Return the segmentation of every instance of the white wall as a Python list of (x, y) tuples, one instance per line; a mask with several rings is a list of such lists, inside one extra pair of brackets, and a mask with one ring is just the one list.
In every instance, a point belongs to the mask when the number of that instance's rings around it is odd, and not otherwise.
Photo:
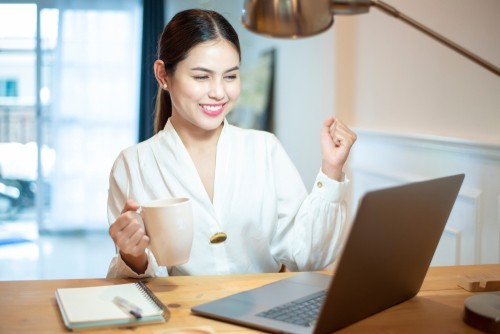
[(436, 255), (433, 261), (433, 265), (453, 265), (483, 263), (500, 263), (500, 149), (498, 145), (481, 144), (464, 140), (453, 140), (443, 137), (408, 134), (392, 134), (382, 131), (358, 129), (359, 139), (352, 157), (351, 165), (353, 209), (355, 208), (356, 202), (367, 190), (454, 174), (465, 173), (465, 179), (443, 235)]
[[(371, 13), (354, 17), (338, 17), (336, 21), (335, 43), (336, 107), (339, 114), (355, 127), (359, 137), (351, 156), (351, 173), (353, 181), (353, 207), (360, 196), (369, 189), (464, 172), (466, 177), (433, 262), (434, 265), (500, 263), (500, 78), (402, 22), (375, 9), (371, 9)], [(461, 0), (421, 1), (387, 0), (394, 7), (500, 67), (500, 2), (493, 0)]]
[[(351, 110), (341, 110), (350, 114), (350, 120), (358, 127), (389, 131), (423, 133), (500, 144), (500, 78), (490, 72), (403, 22), (372, 8), (369, 14), (349, 17), (338, 17), (336, 23), (336, 55), (339, 67), (343, 66), (343, 71), (339, 71), (336, 82), (339, 89), (337, 99)], [(390, 0), (389, 3), (401, 11), (496, 65), (500, 67), (500, 2), (496, 0), (442, 0), (438, 1), (428, 0), (411, 1), (403, 0)]]

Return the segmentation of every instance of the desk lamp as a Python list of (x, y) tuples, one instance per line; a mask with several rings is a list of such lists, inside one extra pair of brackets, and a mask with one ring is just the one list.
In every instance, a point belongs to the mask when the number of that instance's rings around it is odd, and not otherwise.
[(242, 22), (245, 27), (251, 31), (272, 37), (291, 38), (297, 38), (310, 36), (323, 32), (332, 26), (334, 21), (334, 15), (349, 15), (367, 13), (372, 6), (403, 21), (466, 57), (500, 77), (500, 68), (469, 51), (436, 32), (423, 25), (402, 13), (393, 7), (379, 0), (245, 0), (243, 9)]

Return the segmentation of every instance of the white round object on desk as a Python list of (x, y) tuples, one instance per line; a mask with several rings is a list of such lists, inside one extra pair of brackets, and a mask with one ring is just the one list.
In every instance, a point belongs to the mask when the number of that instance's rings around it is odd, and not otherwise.
[(484, 332), (491, 333), (500, 334), (500, 291), (498, 292), (490, 292), (480, 293), (467, 298), (464, 303), (464, 321), (469, 325)]

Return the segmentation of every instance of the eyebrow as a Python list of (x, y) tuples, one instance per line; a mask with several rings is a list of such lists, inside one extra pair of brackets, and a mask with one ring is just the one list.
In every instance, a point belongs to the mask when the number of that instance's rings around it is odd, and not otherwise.
[[(205, 72), (209, 73), (213, 73), (214, 71), (211, 70), (203, 67), (195, 67), (190, 70), (196, 70)], [(224, 73), (233, 72), (231, 71), (239, 70), (239, 66), (235, 66), (225, 71)]]

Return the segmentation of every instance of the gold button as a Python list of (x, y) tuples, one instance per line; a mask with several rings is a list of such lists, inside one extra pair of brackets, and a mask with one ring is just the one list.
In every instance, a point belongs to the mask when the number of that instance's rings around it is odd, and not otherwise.
[(323, 183), (319, 181), (317, 183), (317, 187), (320, 188), (324, 187), (323, 186)]
[(223, 232), (218, 232), (213, 235), (212, 235), (210, 239), (210, 243), (215, 244), (221, 243), (225, 241), (227, 239), (227, 235)]

